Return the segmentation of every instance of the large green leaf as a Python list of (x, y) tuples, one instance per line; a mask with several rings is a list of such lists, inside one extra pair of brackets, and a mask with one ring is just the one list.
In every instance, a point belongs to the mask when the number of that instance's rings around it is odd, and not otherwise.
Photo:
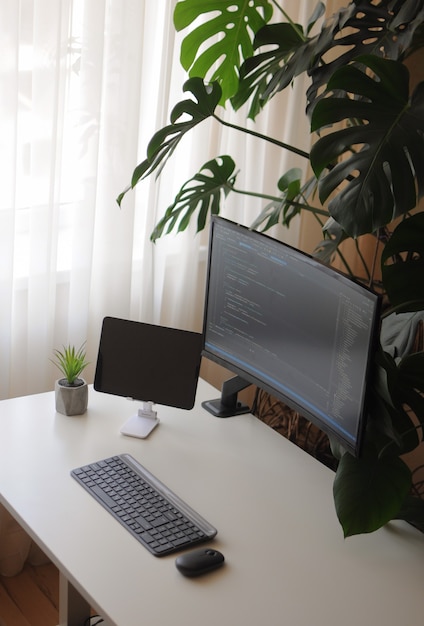
[[(273, 13), (272, 3), (265, 0), (184, 0), (177, 3), (174, 15), (174, 22), (177, 30), (182, 30), (194, 23), (200, 22), (184, 39), (181, 49), (181, 61), (184, 68), (190, 71), (190, 75), (206, 78), (208, 72), (213, 74), (211, 80), (217, 80), (223, 89), (222, 103), (234, 95), (233, 105), (236, 109), (253, 94), (253, 99), (249, 115), (254, 118), (260, 108), (276, 93), (290, 84), (293, 78), (306, 70), (310, 73), (312, 80), (308, 93), (308, 100), (313, 106), (319, 92), (337, 68), (344, 66), (360, 55), (371, 54), (391, 59), (402, 59), (414, 48), (424, 16), (424, 0), (384, 0), (371, 4), (369, 0), (355, 0), (332, 15), (321, 29), (318, 35), (308, 38), (311, 28), (323, 13), (324, 4), (319, 1), (305, 29), (288, 21), (281, 30), (279, 23), (266, 27)], [(244, 60), (247, 64), (242, 68), (243, 78), (238, 91), (238, 71)], [(254, 55), (263, 46), (272, 48)]]
[[(329, 134), (316, 141), (311, 151), (311, 162), (316, 175), (320, 177), (319, 190), (321, 201), (325, 202), (341, 183), (346, 183), (329, 204), (329, 212), (350, 236), (354, 237), (371, 232), (391, 222), (397, 216), (413, 209), (424, 190), (424, 171), (422, 155), (424, 150), (424, 83), (419, 84), (411, 98), (409, 96), (409, 73), (401, 63), (369, 56), (359, 58), (360, 67), (352, 65), (338, 70), (329, 81), (328, 91), (339, 90), (353, 94), (355, 98), (330, 96), (317, 103), (312, 116), (312, 129), (318, 131), (341, 121), (359, 120), (363, 122)], [(372, 77), (366, 74), (370, 70), (374, 73)]]
[(193, 214), (198, 210), (197, 233), (204, 228), (208, 214), (219, 214), (221, 197), (226, 196), (232, 189), (235, 179), (235, 164), (231, 157), (224, 155), (206, 163), (195, 176), (183, 185), (177, 195), (172, 205), (168, 207), (163, 217), (156, 226), (151, 236), (152, 241), (156, 241), (164, 232), (169, 233), (178, 225), (178, 232), (184, 231), (187, 227)]
[(307, 71), (312, 79), (307, 93), (309, 113), (321, 98), (322, 89), (336, 69), (345, 66), (359, 56), (369, 54), (391, 59), (402, 59), (413, 45), (416, 32), (424, 18), (424, 0), (407, 0), (400, 2), (384, 0), (372, 5), (368, 0), (355, 0), (331, 16), (322, 27), (318, 35), (309, 37), (311, 27), (323, 13), (325, 6), (319, 2), (304, 32), (302, 26), (291, 23), (272, 24), (264, 26), (256, 35), (254, 42), (255, 54), (242, 65), (239, 90), (232, 99), (232, 106), (237, 109), (251, 98), (249, 116), (254, 119), (263, 106), (277, 93), (287, 87), (297, 75)]
[[(265, 46), (266, 51), (247, 59), (240, 69), (240, 84), (237, 92), (231, 100), (233, 106), (236, 111), (246, 102), (251, 99), (248, 116), (253, 120), (270, 98), (277, 92), (283, 89), (292, 82), (293, 78), (307, 69), (310, 65), (311, 56), (315, 53), (308, 46), (310, 40), (305, 41), (302, 26), (293, 24), (281, 23), (266, 26), (258, 32), (254, 42), (255, 50)], [(297, 55), (294, 60), (290, 61), (298, 50), (302, 50), (302, 54)]]
[(280, 222), (287, 225), (286, 219), (287, 213), (292, 208), (292, 201), (298, 198), (301, 192), (301, 185), (302, 171), (298, 168), (292, 168), (282, 176), (278, 183), (279, 189), (282, 193), (280, 200), (271, 201), (252, 223), (251, 228), (255, 230), (260, 230), (264, 232)]
[[(401, 61), (409, 52), (414, 40), (414, 35), (424, 20), (424, 0), (382, 0), (373, 4), (368, 0), (356, 0), (342, 8), (327, 21), (319, 35), (316, 48), (316, 61), (310, 71), (312, 83), (308, 91), (308, 100), (312, 111), (316, 100), (320, 100), (320, 93), (336, 69), (344, 67), (361, 55), (370, 55)], [(324, 57), (325, 63), (321, 62)]]
[[(200, 78), (191, 78), (182, 86), (185, 92), (190, 91), (195, 99), (187, 99), (178, 103), (172, 110), (170, 118), (171, 123), (155, 133), (147, 146), (147, 158), (135, 168), (130, 185), (118, 196), (117, 201), (119, 206), (126, 193), (137, 185), (139, 181), (145, 178), (156, 170), (159, 175), (167, 161), (174, 151), (185, 134), (207, 118), (212, 116), (220, 100), (221, 90), (217, 82), (206, 87)], [(183, 121), (177, 122), (182, 117)]]
[(325, 5), (320, 1), (308, 21), (305, 31), (301, 25), (291, 22), (266, 25), (255, 36), (254, 43), (255, 55), (245, 61), (240, 70), (240, 80), (239, 89), (230, 102), (236, 110), (251, 98), (251, 102), (248, 116), (254, 118), (272, 97), (292, 83), (293, 79), (304, 72), (310, 70), (320, 61), (321, 55), (331, 44), (334, 34), (332, 28), (327, 26), (317, 35), (309, 37), (310, 30), (316, 22), (325, 12)]
[(315, 207), (310, 204), (308, 200), (316, 188), (316, 178), (313, 176), (301, 186), (302, 170), (298, 168), (291, 168), (278, 180), (278, 188), (281, 193), (280, 197), (272, 200), (259, 214), (252, 224), (250, 228), (264, 232), (280, 222), (284, 226), (289, 227), (293, 218), (299, 215), (302, 210), (307, 210), (317, 215), (321, 215), (327, 217), (328, 213), (320, 207)]
[(387, 456), (379, 457), (369, 454), (357, 459), (346, 452), (342, 457), (339, 463), (334, 481), (333, 492), (337, 515), (343, 529), (345, 537), (357, 534), (373, 532), (395, 518), (399, 512), (411, 486), (411, 472), (404, 462), (397, 456)]
[(415, 311), (424, 309), (424, 212), (420, 212), (403, 220), (397, 227), (383, 249), (381, 262), (383, 282), (389, 298), (391, 305), (396, 307), (397, 311)]
[(419, 444), (418, 434), (410, 415), (407, 410), (407, 406), (418, 407), (416, 395), (406, 375), (403, 375), (394, 357), (383, 350), (379, 350), (375, 355), (374, 370), (372, 380), (372, 391), (367, 423), (367, 441), (372, 440), (380, 450), (389, 446), (392, 452), (400, 455), (411, 451)]
[[(177, 3), (174, 13), (174, 23), (177, 31), (185, 29), (200, 17), (204, 18), (185, 38), (182, 43), (180, 56), (182, 65), (191, 75), (218, 82), (222, 89), (222, 103), (235, 94), (238, 86), (238, 70), (243, 61), (253, 54), (252, 40), (256, 32), (269, 21), (273, 12), (271, 3), (267, 0), (183, 0)], [(212, 77), (207, 76), (212, 70)], [(208, 21), (203, 21), (208, 17)]]

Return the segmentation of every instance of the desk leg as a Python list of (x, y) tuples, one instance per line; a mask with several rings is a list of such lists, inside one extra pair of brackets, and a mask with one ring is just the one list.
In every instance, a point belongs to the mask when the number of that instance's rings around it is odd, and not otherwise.
[(82, 626), (90, 615), (90, 606), (88, 603), (62, 573), (60, 573), (59, 584), (59, 617), (60, 621), (59, 626)]

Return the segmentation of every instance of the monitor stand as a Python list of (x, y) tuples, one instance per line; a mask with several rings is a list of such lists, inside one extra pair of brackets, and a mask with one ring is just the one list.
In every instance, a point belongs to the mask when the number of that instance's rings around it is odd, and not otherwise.
[(238, 415), (245, 414), (250, 412), (250, 407), (238, 401), (238, 392), (248, 387), (251, 383), (245, 380), (240, 376), (236, 376), (223, 382), (221, 393), (221, 397), (216, 399), (202, 402), (202, 407), (215, 416), (222, 418), (232, 417)]
[(137, 414), (133, 415), (122, 427), (120, 431), (123, 435), (139, 438), (146, 438), (159, 423), (159, 419), (157, 416), (157, 412), (152, 410), (153, 404), (152, 402), (143, 402), (142, 407), (138, 410)]

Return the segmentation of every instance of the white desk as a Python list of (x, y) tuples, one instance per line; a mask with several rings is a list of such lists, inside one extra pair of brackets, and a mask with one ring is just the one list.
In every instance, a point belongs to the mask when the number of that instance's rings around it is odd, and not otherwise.
[[(334, 510), (332, 495), (332, 472), (250, 415), (221, 420), (210, 415), (200, 407), (200, 400), (216, 397), (216, 390), (200, 380), (196, 408), (189, 412), (157, 406), (161, 424), (146, 441), (120, 436), (119, 427), (138, 407), (132, 402), (90, 391), (88, 413), (78, 418), (55, 414), (53, 393), (48, 393), (0, 402), (0, 501), (11, 511), (56, 564), (70, 588), (80, 594), (110, 623), (119, 626), (168, 626), (172, 623), (191, 626), (214, 626), (219, 623), (231, 626), (312, 626), (356, 626), (360, 624), (382, 626), (422, 626), (424, 619), (422, 583), (424, 576), (424, 536), (400, 522), (373, 534), (344, 540)], [(218, 536), (212, 544), (226, 555), (226, 566), (202, 578), (186, 579), (175, 569), (175, 556), (155, 558), (141, 545), (69, 476), (70, 469), (127, 450), (218, 528)], [(78, 619), (62, 607), (61, 623), (80, 624)]]

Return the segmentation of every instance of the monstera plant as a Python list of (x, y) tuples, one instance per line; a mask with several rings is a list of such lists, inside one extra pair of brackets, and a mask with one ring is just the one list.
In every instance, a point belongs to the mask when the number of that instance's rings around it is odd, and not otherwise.
[[(176, 29), (187, 32), (181, 46), (181, 61), (189, 76), (183, 88), (187, 96), (172, 110), (169, 124), (155, 133), (147, 147), (146, 159), (135, 168), (130, 184), (117, 199), (120, 204), (127, 191), (152, 174), (159, 175), (185, 135), (210, 117), (238, 132), (250, 133), (304, 158), (306, 171), (310, 165), (314, 175), (308, 179), (298, 168), (282, 172), (273, 193), (263, 189), (243, 191), (268, 201), (252, 226), (263, 231), (280, 222), (286, 226), (302, 211), (310, 211), (322, 222), (323, 240), (317, 243), (316, 255), (329, 264), (340, 253), (341, 242), (370, 233), (381, 248), (381, 276), (373, 282), (385, 295), (384, 316), (424, 311), (424, 213), (417, 207), (424, 190), (424, 82), (412, 89), (406, 60), (424, 46), (424, 0), (354, 0), (325, 20), (325, 5), (319, 2), (306, 27), (293, 22), (275, 0), (182, 0), (175, 5), (174, 22)], [(412, 492), (412, 473), (403, 457), (421, 444), (424, 421), (424, 353), (416, 352), (396, 358), (380, 346), (374, 358), (373, 388), (367, 423), (366, 442), (362, 456), (356, 459), (343, 450), (332, 448), (339, 460), (334, 482), (335, 507), (345, 535), (374, 531), (394, 518), (405, 519), (424, 530), (424, 501)], [(173, 230), (183, 231), (191, 220), (196, 218), (198, 231), (204, 228), (211, 213), (218, 213), (229, 194), (238, 193), (236, 164), (230, 155), (221, 155), (205, 164), (189, 181), (185, 182), (152, 233), (152, 241)], [(252, 120), (279, 93), (305, 74), (309, 77), (305, 121), (312, 135), (312, 148), (309, 153), (248, 128), (226, 123), (219, 114), (223, 104), (238, 109), (244, 104)]]

